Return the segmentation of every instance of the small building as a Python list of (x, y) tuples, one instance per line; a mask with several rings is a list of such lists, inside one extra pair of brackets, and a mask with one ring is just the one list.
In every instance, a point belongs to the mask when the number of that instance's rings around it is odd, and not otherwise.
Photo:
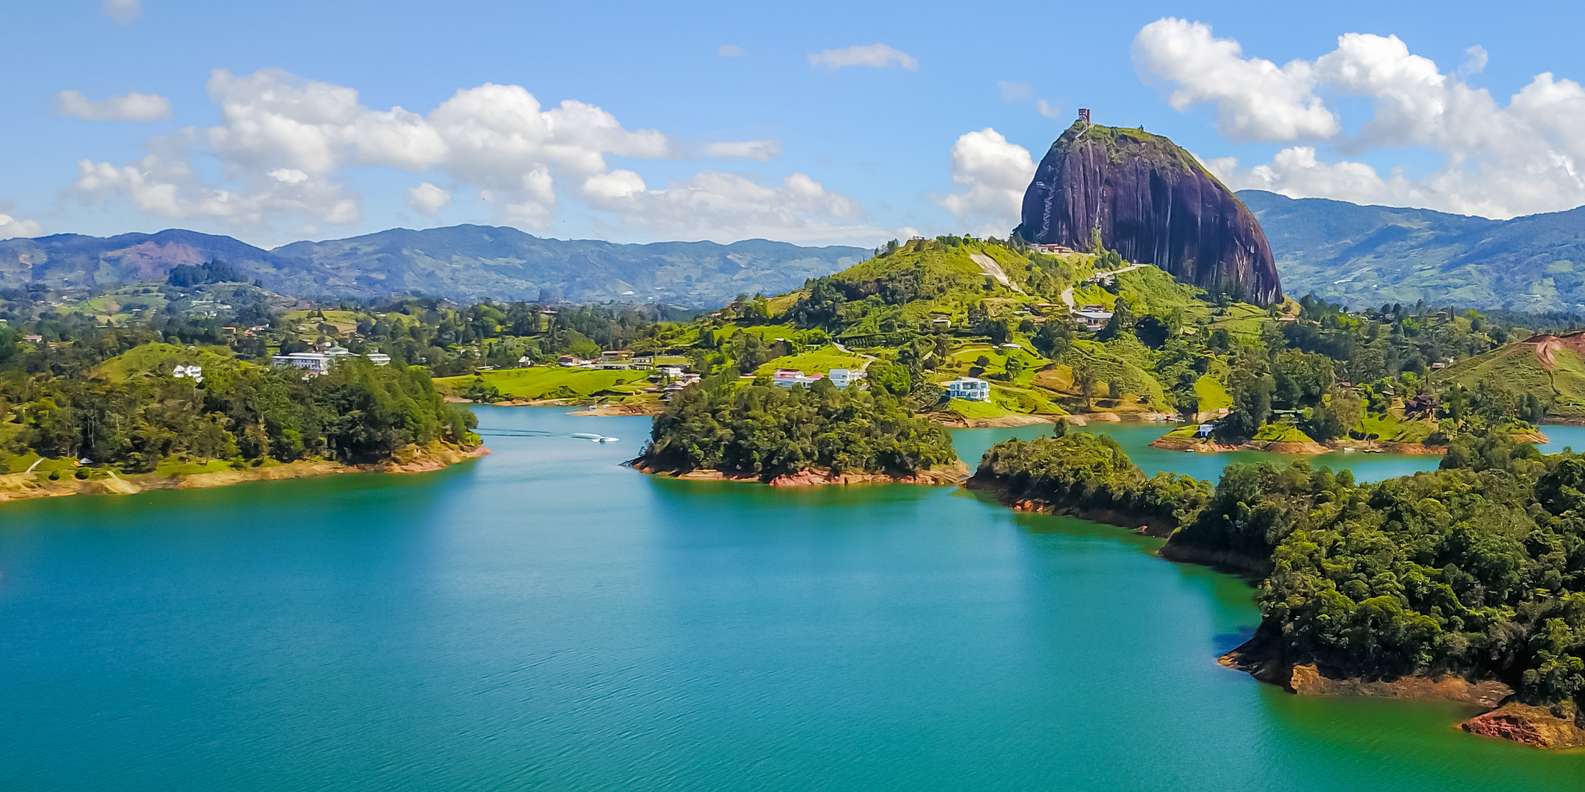
[(654, 363), (654, 355), (646, 354), (641, 355), (634, 355), (631, 360), (632, 367), (638, 369), (648, 369), (652, 367)]
[(945, 383), (947, 395), (952, 398), (983, 402), (990, 400), (990, 384), (985, 380), (972, 377), (964, 377)]
[(950, 329), (951, 325), (951, 318), (942, 314), (933, 314), (930, 318), (930, 324), (933, 329)]
[(276, 355), (272, 357), (272, 364), (277, 366), (297, 368), (309, 375), (320, 375), (328, 372), (333, 364), (334, 358), (327, 354), (316, 352), (298, 352), (282, 355)]
[(175, 366), (172, 372), (173, 377), (179, 379), (186, 378), (201, 383), (203, 379), (202, 367), (197, 365), (179, 365)]
[(780, 369), (773, 374), (772, 381), (774, 385), (785, 388), (800, 387), (808, 387), (823, 377), (819, 374), (807, 375), (798, 370)]
[(1209, 438), (1215, 430), (1215, 424), (1209, 423), (1202, 423), (1197, 426), (1195, 437), (1198, 439)]
[(389, 355), (376, 351), (372, 351), (365, 354), (363, 357), (375, 366), (385, 366), (390, 364), (391, 360)]
[(864, 377), (864, 372), (860, 370), (841, 368), (832, 369), (827, 373), (827, 377), (837, 389), (844, 389), (855, 383)]
[(1091, 331), (1097, 331), (1104, 328), (1112, 319), (1113, 313), (1099, 308), (1099, 306), (1087, 306), (1082, 309), (1073, 312), (1073, 318), (1078, 327)]

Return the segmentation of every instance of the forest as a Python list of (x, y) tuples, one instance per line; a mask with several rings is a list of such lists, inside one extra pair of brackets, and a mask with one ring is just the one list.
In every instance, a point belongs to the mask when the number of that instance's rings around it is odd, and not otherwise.
[(639, 460), (646, 466), (667, 471), (717, 470), (728, 474), (769, 479), (779, 475), (806, 472), (911, 474), (956, 461), (956, 455), (945, 429), (917, 417), (894, 397), (880, 390), (838, 389), (825, 379), (808, 388), (783, 389), (763, 383), (736, 387), (729, 379), (716, 378), (679, 392), (655, 419), (650, 440)]
[[(1072, 434), (1028, 442), (1006, 441), (987, 452), (976, 478), (989, 477), (1020, 497), (1037, 497), (1071, 509), (1116, 508), (1132, 519), (1172, 504), (1177, 527), (1163, 552), (1167, 557), (1239, 563), (1259, 581), (1260, 635), (1277, 645), (1264, 649), (1288, 664), (1316, 663), (1328, 676), (1389, 680), (1409, 675), (1455, 674), (1472, 679), (1499, 679), (1512, 687), (1523, 703), (1550, 707), (1556, 715), (1578, 719), (1585, 700), (1585, 456), (1570, 453), (1542, 456), (1533, 447), (1496, 435), (1458, 437), (1437, 471), (1368, 484), (1306, 463), (1232, 465), (1212, 490), (1160, 476), (1147, 480), (1109, 439)], [(1158, 500), (1148, 493), (1158, 489), (1171, 494)]]

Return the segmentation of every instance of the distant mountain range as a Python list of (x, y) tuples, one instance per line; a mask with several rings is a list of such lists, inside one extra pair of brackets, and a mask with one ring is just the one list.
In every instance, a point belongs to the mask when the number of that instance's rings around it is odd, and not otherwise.
[(1355, 306), (1373, 306), (1391, 302), (1411, 303), (1421, 299), (1433, 305), (1454, 305), (1527, 311), (1585, 311), (1585, 207), (1501, 221), (1418, 209), (1366, 206), (1325, 199), (1295, 199), (1264, 191), (1248, 190), (1237, 193), (1259, 220), (1271, 244), (1286, 293), (1295, 297), (1310, 293)]
[[(546, 298), (576, 302), (655, 302), (698, 308), (722, 306), (739, 293), (782, 293), (799, 287), (806, 279), (838, 272), (868, 257), (871, 251), (851, 246), (807, 247), (764, 240), (635, 244), (541, 238), (511, 228), (464, 225), (423, 230), (393, 229), (349, 239), (293, 243), (268, 251), (229, 237), (179, 230), (97, 237), (70, 234), (0, 241), (0, 288), (40, 283), (52, 288), (105, 287), (164, 279), (173, 267), (220, 258), (270, 289), (296, 297), (374, 297), (421, 294), (460, 300)], [(1533, 311), (1585, 311), (1585, 208), (1502, 221), (1418, 209), (1366, 206), (1325, 199), (1298, 199), (1248, 189), (1237, 194), (1261, 224), (1273, 252), (1284, 292), (1295, 297), (1311, 293), (1359, 307), (1395, 302)]]
[(228, 237), (177, 229), (103, 237), (65, 234), (0, 242), (0, 288), (42, 283), (52, 288), (97, 287), (162, 280), (173, 267), (220, 258), (275, 292), (302, 297), (352, 296), (365, 297), (418, 294), (458, 299), (553, 299), (580, 302), (654, 302), (701, 308), (723, 305), (740, 293), (780, 293), (799, 287), (807, 278), (831, 274), (870, 256), (867, 249), (843, 246), (809, 247), (764, 240), (748, 240), (725, 245), (709, 242), (673, 242), (634, 244), (540, 238), (512, 228), (462, 225), (424, 230), (392, 229), (349, 239), (293, 243), (268, 251)]

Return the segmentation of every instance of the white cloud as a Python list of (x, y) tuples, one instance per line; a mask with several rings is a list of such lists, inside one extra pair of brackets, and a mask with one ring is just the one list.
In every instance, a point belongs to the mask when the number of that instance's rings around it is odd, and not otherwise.
[(1002, 235), (1018, 223), (1023, 195), (1034, 173), (1035, 164), (1028, 150), (1009, 141), (993, 127), (962, 134), (953, 145), (951, 153), (951, 176), (959, 190), (940, 199), (940, 204), (961, 221), (970, 224), (975, 233)]
[(633, 171), (625, 170), (618, 170), (592, 176), (585, 180), (582, 187), (583, 194), (593, 204), (608, 208), (621, 205), (646, 191), (646, 185), (641, 176)]
[(42, 234), (42, 227), (38, 222), (12, 216), (4, 213), (0, 213), (0, 240), (22, 237), (34, 237)]
[(727, 141), (710, 143), (705, 146), (703, 152), (705, 156), (718, 158), (749, 159), (763, 161), (773, 159), (780, 155), (782, 149), (779, 141), (770, 139), (738, 141)]
[(160, 120), (169, 117), (171, 110), (170, 103), (165, 97), (155, 94), (132, 92), (123, 95), (110, 97), (101, 101), (93, 101), (77, 90), (64, 90), (57, 93), (55, 98), (57, 110), (64, 115), (88, 121), (121, 121), (144, 122)]
[(1063, 109), (1043, 99), (1036, 100), (1036, 111), (1042, 116), (1049, 119), (1056, 119), (1060, 117)]
[(1214, 38), (1210, 27), (1202, 23), (1166, 17), (1146, 25), (1137, 33), (1132, 46), (1135, 64), (1144, 75), (1173, 83), (1168, 102), (1179, 111), (1204, 102), (1214, 106), (1222, 134), (1241, 140), (1289, 141), (1304, 138), (1328, 138), (1340, 132), (1339, 121), (1314, 92), (1315, 78), (1311, 64), (1297, 60), (1281, 67), (1268, 60), (1244, 57), (1238, 41)]
[(451, 192), (426, 181), (408, 189), (408, 202), (410, 207), (422, 214), (428, 216), (434, 216), (451, 201)]
[[(849, 200), (800, 173), (768, 186), (736, 175), (705, 172), (653, 189), (635, 169), (614, 166), (611, 159), (642, 160), (684, 156), (768, 160), (781, 153), (776, 140), (718, 141), (683, 151), (660, 131), (628, 128), (605, 109), (572, 99), (547, 107), (522, 85), (487, 84), (461, 89), (428, 112), (366, 106), (352, 87), (304, 79), (278, 69), (239, 74), (217, 69), (211, 76), (207, 92), (219, 110), (220, 123), (152, 140), (146, 157), (128, 165), (83, 160), (72, 192), (83, 201), (123, 199), (145, 213), (172, 219), (206, 219), (252, 236), (280, 236), (283, 224), (294, 231), (310, 224), (356, 222), (360, 217), (358, 197), (344, 190), (338, 179), (351, 168), (387, 168), (414, 174), (442, 173), (452, 182), (446, 190), (426, 181), (407, 191), (409, 206), (426, 214), (440, 211), (458, 186), (475, 190), (500, 220), (532, 229), (551, 229), (561, 202), (570, 196), (622, 221), (622, 228), (643, 228), (668, 237), (742, 238), (755, 235), (872, 241), (885, 233), (862, 224), (862, 212)], [(192, 163), (205, 156), (217, 159), (219, 168), (197, 168)]]
[(833, 70), (853, 67), (874, 68), (900, 68), (910, 71), (918, 69), (918, 61), (909, 54), (882, 43), (875, 43), (867, 45), (857, 45), (844, 48), (831, 49), (809, 54), (808, 61), (815, 66)]
[(103, 13), (119, 24), (126, 25), (136, 20), (142, 14), (141, 0), (103, 0), (102, 7)]
[(657, 189), (636, 191), (603, 205), (629, 225), (636, 225), (664, 238), (707, 239), (724, 242), (757, 237), (809, 244), (841, 243), (870, 245), (895, 234), (864, 222), (864, 213), (853, 200), (829, 190), (806, 174), (795, 172), (778, 184), (763, 184), (736, 174), (707, 171)]
[(1465, 54), (1457, 72), (1460, 77), (1470, 77), (1483, 72), (1489, 60), (1489, 55), (1486, 49), (1480, 45), (1476, 44), (1469, 47), (1465, 50)]
[(80, 161), (73, 191), (85, 200), (101, 200), (124, 195), (140, 210), (159, 217), (181, 220), (197, 218), (217, 220), (244, 227), (269, 227), (278, 215), (298, 216), (341, 225), (357, 222), (361, 215), (357, 200), (344, 194), (339, 186), (294, 169), (278, 169), (248, 180), (238, 189), (205, 185), (186, 161), (150, 154), (135, 164), (117, 166), (106, 162)]
[(736, 58), (743, 57), (746, 53), (742, 47), (734, 44), (723, 44), (718, 48), (717, 53), (719, 57), (728, 58)]
[[(1426, 207), (1452, 212), (1502, 217), (1566, 209), (1585, 203), (1585, 138), (1576, 133), (1585, 126), (1585, 88), (1575, 81), (1542, 72), (1504, 103), (1487, 91), (1464, 81), (1484, 69), (1489, 55), (1479, 46), (1468, 48), (1459, 67), (1450, 74), (1395, 35), (1347, 33), (1338, 37), (1336, 47), (1311, 61), (1297, 60), (1279, 69), (1267, 61), (1243, 58), (1237, 41), (1211, 38), (1209, 27), (1180, 20), (1162, 20), (1146, 26), (1136, 38), (1135, 50), (1143, 71), (1173, 82), (1172, 103), (1181, 110), (1202, 100), (1215, 104), (1222, 132), (1233, 139), (1293, 140), (1308, 137), (1334, 151), (1308, 144), (1285, 147), (1266, 163), (1242, 170), (1225, 158), (1206, 161), (1230, 186), (1268, 189), (1295, 196), (1319, 196), (1359, 202)], [(1355, 134), (1345, 135), (1336, 115), (1322, 104), (1321, 94), (1359, 96), (1370, 112)], [(1407, 150), (1430, 154), (1441, 162), (1422, 175), (1377, 164)]]

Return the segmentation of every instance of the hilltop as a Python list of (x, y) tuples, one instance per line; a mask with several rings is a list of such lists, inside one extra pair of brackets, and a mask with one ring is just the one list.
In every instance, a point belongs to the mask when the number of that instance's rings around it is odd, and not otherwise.
[(1282, 288), (1267, 239), (1254, 215), (1189, 153), (1166, 138), (1139, 130), (1090, 124), (1086, 110), (1054, 143), (1040, 163), (1025, 194), (1017, 236), (1032, 243), (1057, 245), (1080, 250), (1092, 249), (1098, 244), (1121, 254), (1127, 260), (1154, 264), (1182, 281), (1264, 306), (1281, 300)]
[(538, 237), (507, 227), (464, 225), (423, 230), (393, 229), (347, 239), (292, 243), (268, 251), (229, 237), (177, 229), (103, 237), (68, 234), (0, 241), (0, 282), (12, 287), (39, 285), (55, 289), (103, 290), (129, 284), (163, 281), (174, 267), (221, 259), (251, 281), (287, 296), (378, 298), (406, 295), (428, 295), (464, 301), (489, 298), (673, 304), (696, 308), (719, 306), (741, 293), (786, 291), (812, 277), (831, 273), (864, 258), (870, 251), (843, 246), (807, 247), (764, 240), (748, 240), (725, 245), (709, 242), (619, 244), (594, 240), (561, 240)]

